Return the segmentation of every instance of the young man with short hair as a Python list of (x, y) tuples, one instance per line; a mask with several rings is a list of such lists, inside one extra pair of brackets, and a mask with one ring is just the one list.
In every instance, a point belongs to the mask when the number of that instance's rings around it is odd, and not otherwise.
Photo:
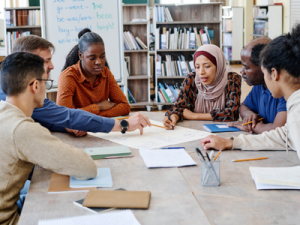
[[(86, 131), (91, 132), (103, 132), (108, 133), (112, 131), (120, 131), (124, 130), (131, 131), (139, 129), (142, 135), (143, 128), (147, 126), (151, 126), (149, 119), (145, 116), (139, 113), (136, 113), (127, 120), (120, 121), (109, 118), (101, 117), (79, 109), (72, 109), (56, 105), (56, 104), (48, 99), (45, 99), (44, 103), (41, 107), (34, 110), (32, 117), (34, 120), (47, 128), (51, 131), (63, 132), (67, 131), (73, 133), (77, 136), (81, 136), (86, 134)], [(43, 58), (47, 75), (49, 78), (50, 71), (54, 69), (51, 59), (52, 59), (52, 54), (55, 49), (52, 43), (41, 37), (33, 35), (17, 38), (13, 48), (13, 52), (29, 52), (37, 55)], [(0, 87), (0, 100), (6, 100), (1, 97), (1, 85)]]
[(7, 225), (13, 225), (18, 223), (19, 216), (17, 211), (18, 207), (17, 203), (20, 192), (24, 185), (35, 164), (54, 172), (71, 176), (79, 179), (84, 180), (96, 177), (97, 173), (97, 169), (91, 157), (83, 151), (72, 146), (65, 144), (55, 137), (46, 129), (34, 121), (31, 117), (35, 108), (42, 107), (45, 99), (46, 88), (49, 84), (48, 77), (44, 67), (44, 60), (37, 55), (23, 52), (8, 55), (2, 63), (1, 72), (1, 80), (2, 88), (6, 96), (6, 102), (0, 100), (0, 156), (0, 216), (0, 224)]
[[(260, 53), (271, 40), (266, 37), (260, 37), (262, 38), (255, 39), (249, 42), (241, 51), (241, 61), (243, 66), (241, 70), (242, 77), (248, 85), (253, 87), (243, 103), (241, 105), (240, 110), (240, 114), (243, 120), (238, 122), (229, 123), (228, 126), (232, 126), (251, 133), (256, 133), (258, 134), (275, 129), (285, 125), (287, 116), (286, 102), (283, 97), (279, 99), (274, 98), (266, 86), (264, 79), (264, 75), (261, 69), (261, 65), (259, 57)], [(248, 122), (253, 122), (251, 124), (243, 126), (243, 124)], [(265, 118), (261, 121), (257, 122), (259, 118)]]

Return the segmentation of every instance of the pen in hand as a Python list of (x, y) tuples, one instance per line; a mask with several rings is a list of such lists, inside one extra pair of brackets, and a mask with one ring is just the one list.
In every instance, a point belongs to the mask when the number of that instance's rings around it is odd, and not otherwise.
[[(172, 121), (169, 114), (168, 113), (168, 118), (172, 123)], [(172, 130), (174, 130), (174, 126), (172, 124), (171, 127), (172, 125)]]

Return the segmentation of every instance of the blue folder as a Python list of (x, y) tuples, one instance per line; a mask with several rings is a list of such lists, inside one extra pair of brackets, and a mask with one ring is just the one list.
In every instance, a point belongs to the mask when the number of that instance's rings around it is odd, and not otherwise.
[(204, 124), (203, 128), (204, 127), (207, 130), (213, 133), (222, 132), (234, 132), (241, 131), (240, 129), (233, 127), (228, 127), (224, 124)]

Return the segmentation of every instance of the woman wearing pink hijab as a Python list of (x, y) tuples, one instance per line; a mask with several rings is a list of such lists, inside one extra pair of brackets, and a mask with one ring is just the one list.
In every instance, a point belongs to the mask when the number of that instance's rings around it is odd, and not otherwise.
[(203, 45), (194, 53), (194, 63), (196, 74), (189, 74), (184, 81), (183, 86), (175, 103), (165, 115), (163, 122), (167, 129), (172, 129), (178, 121), (182, 121), (183, 119), (198, 120), (229, 121), (233, 121), (239, 119), (239, 113), (241, 89), (241, 77), (236, 73), (226, 71), (226, 60), (224, 55), (220, 48), (215, 45)]

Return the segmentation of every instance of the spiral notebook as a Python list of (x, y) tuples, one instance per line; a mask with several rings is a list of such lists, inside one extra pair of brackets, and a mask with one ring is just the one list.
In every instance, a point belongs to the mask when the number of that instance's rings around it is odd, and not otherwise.
[(117, 211), (113, 211), (105, 213), (90, 215), (61, 218), (46, 220), (40, 220), (37, 225), (130, 225), (141, 225), (135, 217), (131, 210), (119, 210)]

